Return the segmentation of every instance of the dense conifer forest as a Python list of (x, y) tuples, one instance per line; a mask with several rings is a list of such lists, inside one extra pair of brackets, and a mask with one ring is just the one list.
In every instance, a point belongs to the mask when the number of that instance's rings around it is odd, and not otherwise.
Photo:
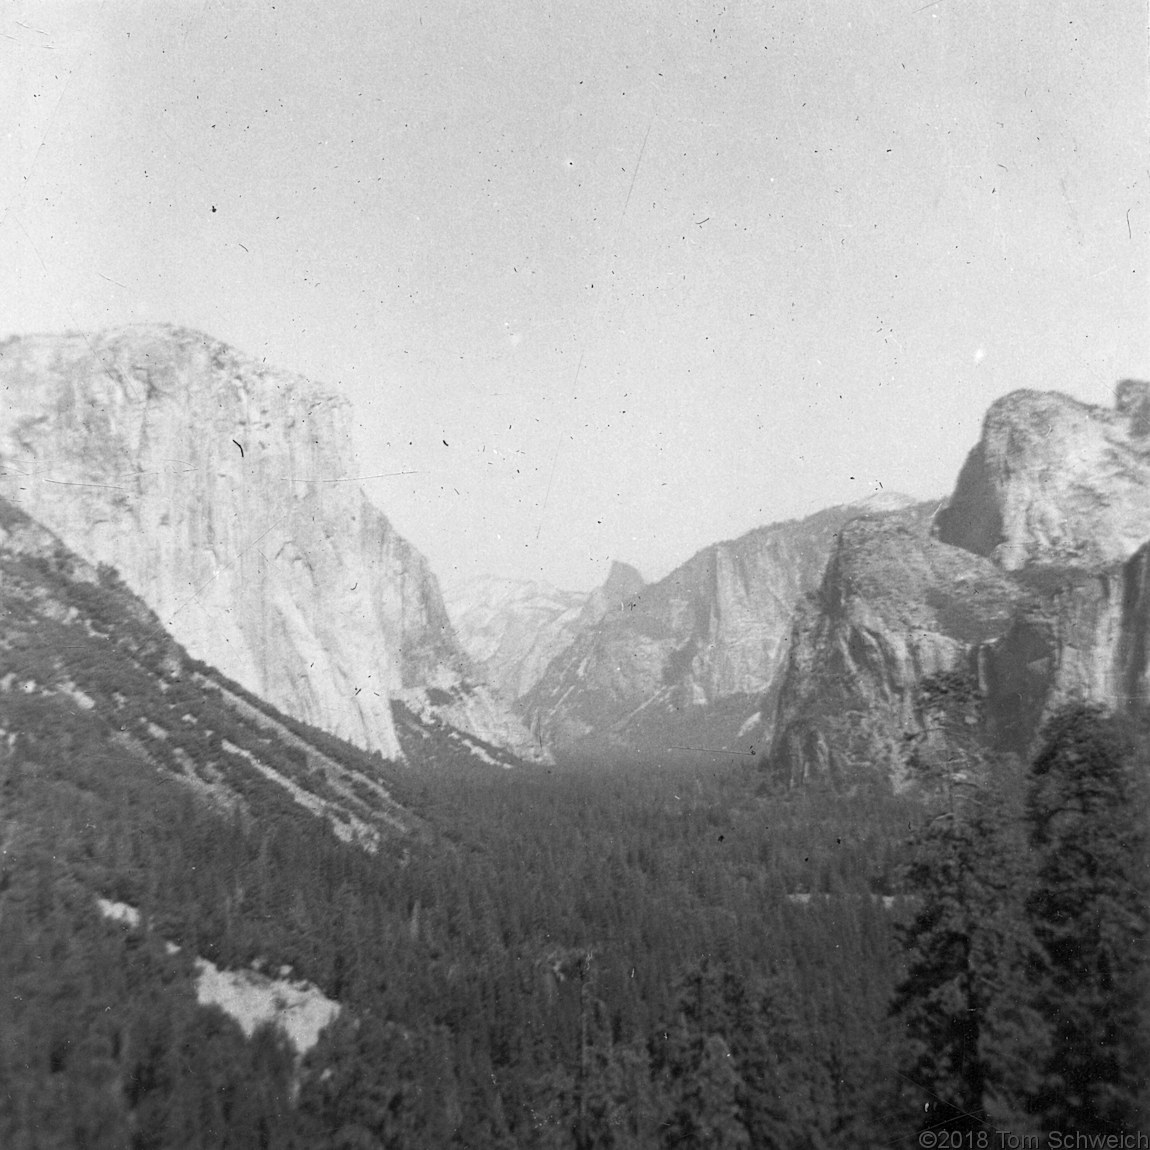
[[(864, 833), (848, 806), (748, 799), (742, 776), (509, 775), (444, 772), (409, 788), (436, 834), (406, 850), (367, 855), (287, 805), (249, 823), (214, 812), (173, 781), (124, 763), (112, 746), (62, 734), (23, 741), (4, 761), (4, 983), (2, 1144), (6, 1145), (260, 1145), (252, 1130), (267, 1130), (268, 1145), (655, 1145), (669, 1103), (680, 1127), (695, 1122), (702, 1058), (744, 1121), (813, 1130), (829, 1146), (865, 1123), (893, 1070), (885, 1015), (896, 957), (881, 870), (909, 815), (876, 804)], [(193, 1006), (190, 954), (233, 969), (261, 958), (315, 982), (347, 1009), (298, 1072), (271, 1035), (249, 1044), (230, 1020)], [(146, 925), (132, 930), (98, 916), (98, 895), (137, 906)], [(731, 1072), (735, 1056), (754, 1064), (755, 1096)]]
[[(245, 726), (228, 686), (172, 648), (109, 572), (81, 580), (67, 555), (7, 557), (0, 729), (0, 1147), (90, 1147), (826, 1148), (913, 1145), (917, 1136), (1136, 1131), (1146, 1103), (1146, 738), (1131, 724), (1085, 706), (1059, 713), (1031, 765), (989, 755), (978, 739), (980, 699), (961, 676), (928, 681), (921, 703), (949, 739), (907, 747), (911, 792), (777, 791), (750, 761), (655, 771), (614, 764), (499, 770), (463, 756), (449, 740), (426, 770), (387, 762), (264, 711)], [(219, 1008), (197, 1006), (192, 981), (196, 956), (228, 969), (287, 966), (341, 1004), (341, 1014), (302, 1060), (270, 1026), (248, 1038)], [(316, 746), (365, 788), (364, 805), (386, 793), (390, 820), (369, 843), (311, 812), (295, 792), (248, 768), (255, 757), (322, 796)], [(100, 897), (139, 909), (137, 926), (103, 918)]]

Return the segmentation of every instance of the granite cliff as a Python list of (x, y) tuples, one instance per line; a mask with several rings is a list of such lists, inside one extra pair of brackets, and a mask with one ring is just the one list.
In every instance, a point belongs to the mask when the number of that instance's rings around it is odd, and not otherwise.
[(993, 404), (985, 418), (981, 439), (965, 461), (952, 498), (938, 517), (937, 532), (942, 541), (994, 559), (1003, 569), (1014, 570), (1036, 562), (1089, 566), (1127, 560), (1150, 536), (1150, 384), (1127, 380), (1118, 385), (1114, 409), (1091, 406), (1056, 392), (1015, 391)]
[(1133, 712), (1150, 706), (1150, 666), (1147, 641), (1150, 634), (1150, 547), (1147, 543), (1128, 560), (1093, 569), (1036, 566), (1018, 572), (1018, 582), (1030, 592), (1004, 636), (975, 652), (975, 669), (987, 701), (988, 732), (995, 748), (1024, 755), (1033, 749), (1034, 738), (1045, 720), (1059, 707), (1071, 701), (1092, 700), (1118, 711)]
[(1147, 569), (1150, 548), (1150, 386), (1127, 381), (1119, 386), (1114, 410), (1091, 407), (1060, 394), (1019, 391), (994, 403), (959, 477), (954, 495), (932, 521), (931, 507), (855, 520), (841, 532), (818, 595), (798, 613), (767, 763), (771, 776), (789, 786), (817, 780), (843, 787), (874, 779), (904, 784), (907, 742), (926, 733), (919, 698), (924, 679), (939, 672), (958, 672), (974, 685), (983, 701), (983, 739), (990, 750), (1029, 755), (1044, 721), (1067, 701), (1094, 701), (1123, 710), (1143, 709), (1150, 700), (1147, 654), (1150, 602)]
[[(651, 761), (702, 753), (754, 756), (769, 732), (778, 677), (785, 660), (795, 606), (805, 593), (817, 586), (838, 528), (865, 509), (863, 505), (833, 508), (801, 520), (761, 527), (738, 539), (705, 548), (665, 578), (648, 586), (607, 587), (607, 609), (589, 626), (583, 626), (519, 703), (536, 737), (558, 751), (600, 757), (636, 757)], [(883, 495), (884, 504), (903, 505), (904, 497)]]
[(422, 556), (403, 539), (363, 492), (351, 471), (349, 404), (296, 375), (266, 367), (195, 331), (149, 325), (92, 335), (15, 337), (0, 345), (0, 490), (90, 562), (114, 566), (188, 652), (299, 719), (391, 757), (402, 757), (390, 707), (393, 696), (431, 712), (442, 704), (446, 721), (474, 725), (474, 735), (524, 751), (531, 747), (520, 723), (473, 681), (472, 666), (456, 640), (435, 579)]
[[(90, 770), (92, 761), (111, 753), (119, 769), (146, 789), (157, 776), (173, 783), (206, 807), (243, 820), (277, 813), (317, 820), (338, 838), (373, 852), (404, 837), (425, 833), (421, 821), (391, 797), (381, 761), (287, 717), (202, 662), (191, 659), (152, 612), (109, 567), (96, 568), (65, 547), (56, 536), (0, 496), (0, 757), (49, 764), (67, 776), (76, 757)], [(81, 795), (83, 786), (64, 788)]]
[(843, 527), (817, 594), (805, 601), (797, 615), (780, 694), (768, 764), (774, 777), (790, 786), (816, 782), (840, 786), (890, 779), (898, 786), (903, 782), (906, 734), (920, 731), (917, 698), (919, 686), (928, 675), (965, 669), (971, 650), (1006, 633), (1025, 592), (989, 560), (930, 537), (933, 502), (893, 513), (858, 518)]

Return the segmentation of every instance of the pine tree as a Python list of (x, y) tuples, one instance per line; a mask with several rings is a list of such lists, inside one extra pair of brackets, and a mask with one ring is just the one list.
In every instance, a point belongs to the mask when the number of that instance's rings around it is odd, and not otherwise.
[(751, 1145), (746, 1128), (740, 1120), (737, 1097), (743, 1085), (734, 1065), (729, 1047), (721, 1035), (696, 1033), (684, 1036), (671, 1069), (669, 1087), (670, 1111), (663, 1128), (663, 1145), (678, 1150), (740, 1150)]
[(302, 1079), (298, 1108), (308, 1144), (327, 1148), (378, 1147), (390, 1150), (421, 1143), (417, 1135), (419, 1090), (411, 1075), (418, 1053), (411, 1035), (398, 1025), (373, 1015), (358, 1019), (337, 1021), (322, 1042), (322, 1058), (312, 1057)]
[(1021, 804), (1015, 783), (1018, 772), (1012, 761), (991, 761), (978, 738), (980, 718), (978, 697), (964, 679), (950, 674), (926, 681), (920, 702), (928, 735), (913, 752), (909, 766), (933, 802), (934, 812), (911, 842), (912, 858), (906, 872), (906, 892), (919, 900), (918, 912), (897, 931), (907, 959), (906, 973), (896, 992), (891, 1012), (906, 1028), (902, 1075), (926, 1097), (923, 1125), (958, 1131), (981, 1131), (1018, 1112), (1032, 1058), (1036, 1017), (1021, 992), (1022, 971), (1034, 946), (1023, 924), (1022, 905), (1028, 885), (1026, 861), (1019, 839)]
[(971, 870), (976, 861), (981, 837), (970, 824), (943, 813), (930, 823), (915, 845), (916, 857), (908, 872), (908, 889), (923, 900), (921, 908), (901, 934), (908, 961), (907, 973), (895, 996), (894, 1013), (905, 1023), (907, 1040), (905, 1077), (925, 1091), (930, 1099), (930, 1123), (944, 1123), (949, 1129), (978, 1130), (987, 1122), (983, 1102), (986, 1080), (985, 1066), (979, 1055), (980, 996), (973, 965), (972, 936), (977, 928), (978, 913), (987, 903)]
[(816, 1035), (803, 1030), (794, 1014), (790, 991), (779, 978), (745, 977), (721, 963), (706, 959), (692, 967), (682, 979), (675, 1024), (658, 1033), (654, 1048), (657, 1075), (670, 1115), (664, 1126), (664, 1143), (669, 1146), (704, 1144), (690, 1141), (705, 1131), (731, 1145), (747, 1144), (782, 1150), (801, 1150), (822, 1145), (818, 1131), (823, 1120), (833, 1119), (825, 1111), (823, 1052), (814, 1050)]
[(1150, 1055), (1146, 1031), (1147, 847), (1144, 763), (1129, 733), (1097, 707), (1074, 705), (1056, 715), (1046, 729), (1044, 747), (1033, 763), (1028, 815), (1031, 846), (1038, 858), (1037, 882), (1026, 906), (1041, 950), (1032, 970), (1034, 998), (1048, 1029), (1050, 1046), (1031, 1108), (1047, 1127), (1102, 1133), (1132, 1130), (1138, 1126), (1140, 1095)]
[(600, 1150), (647, 1150), (655, 1145), (656, 1106), (653, 1094), (649, 1056), (642, 1042), (620, 1043), (611, 1041), (609, 1029), (600, 1018), (591, 1048), (587, 1083), (586, 1130), (588, 1144)]

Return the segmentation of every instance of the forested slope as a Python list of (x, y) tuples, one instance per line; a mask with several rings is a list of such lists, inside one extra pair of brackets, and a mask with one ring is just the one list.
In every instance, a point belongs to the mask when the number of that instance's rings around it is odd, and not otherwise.
[[(500, 751), (397, 707), (397, 727), (410, 765), (397, 766), (287, 719), (182, 652), (109, 569), (92, 570), (18, 510), (5, 506), (0, 547), (4, 626), (0, 649), (0, 896), (2, 1009), (0, 1146), (321, 1145), (478, 1146), (571, 1144), (577, 1130), (632, 1131), (631, 1144), (651, 1145), (694, 1080), (694, 1042), (704, 1024), (680, 1019), (683, 995), (730, 1023), (772, 1010), (785, 1018), (790, 1054), (741, 1104), (789, 1106), (792, 1079), (816, 1084), (805, 1105), (830, 1132), (871, 1112), (861, 1099), (889, 1080), (874, 1040), (891, 989), (889, 915), (873, 897), (894, 867), (888, 848), (904, 815), (892, 807), (859, 824), (852, 812), (795, 805), (769, 812), (750, 772), (569, 775), (499, 771)], [(249, 1040), (220, 1012), (196, 1006), (191, 982), (196, 955), (227, 969), (289, 966), (342, 1005), (341, 1017), (299, 1067), (274, 1030)], [(98, 898), (139, 908), (136, 928), (103, 918)], [(787, 896), (814, 889), (851, 895), (805, 906)]]
[[(5, 619), (0, 658), (0, 1147), (569, 1148), (773, 1147), (802, 1150), (889, 1146), (920, 1131), (1130, 1130), (1138, 1118), (1145, 1035), (1145, 744), (1093, 711), (1062, 718), (1030, 773), (985, 751), (977, 699), (958, 681), (940, 680), (921, 704), (962, 733), (969, 754), (957, 765), (925, 745), (907, 748), (919, 798), (869, 792), (770, 794), (754, 767), (505, 771), (477, 758), (456, 734), (397, 711), (400, 735), (424, 747), (426, 770), (395, 765), (283, 719), (182, 655), (108, 573), (86, 570), (17, 512), (7, 511), (0, 562)], [(272, 1027), (245, 1038), (237, 1023), (193, 995), (196, 956), (227, 970), (289, 967), (340, 1005), (339, 1016), (301, 1060)], [(99, 898), (138, 907), (138, 925), (105, 919)]]

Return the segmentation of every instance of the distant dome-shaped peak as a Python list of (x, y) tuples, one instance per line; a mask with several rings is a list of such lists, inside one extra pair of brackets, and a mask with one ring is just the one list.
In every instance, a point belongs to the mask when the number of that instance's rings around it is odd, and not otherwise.
[(645, 582), (640, 572), (632, 566), (623, 562), (615, 560), (612, 564), (608, 577), (602, 587), (603, 592), (610, 596), (624, 598), (635, 593), (643, 588)]
[(1127, 412), (1150, 401), (1150, 382), (1141, 380), (1125, 379), (1118, 383), (1115, 390), (1115, 403), (1116, 409), (1122, 412)]
[(1150, 434), (1150, 382), (1128, 379), (1122, 381), (1117, 385), (1115, 395), (1115, 406), (1118, 413), (1127, 417), (1130, 422), (1130, 432), (1134, 437), (1143, 438)]

